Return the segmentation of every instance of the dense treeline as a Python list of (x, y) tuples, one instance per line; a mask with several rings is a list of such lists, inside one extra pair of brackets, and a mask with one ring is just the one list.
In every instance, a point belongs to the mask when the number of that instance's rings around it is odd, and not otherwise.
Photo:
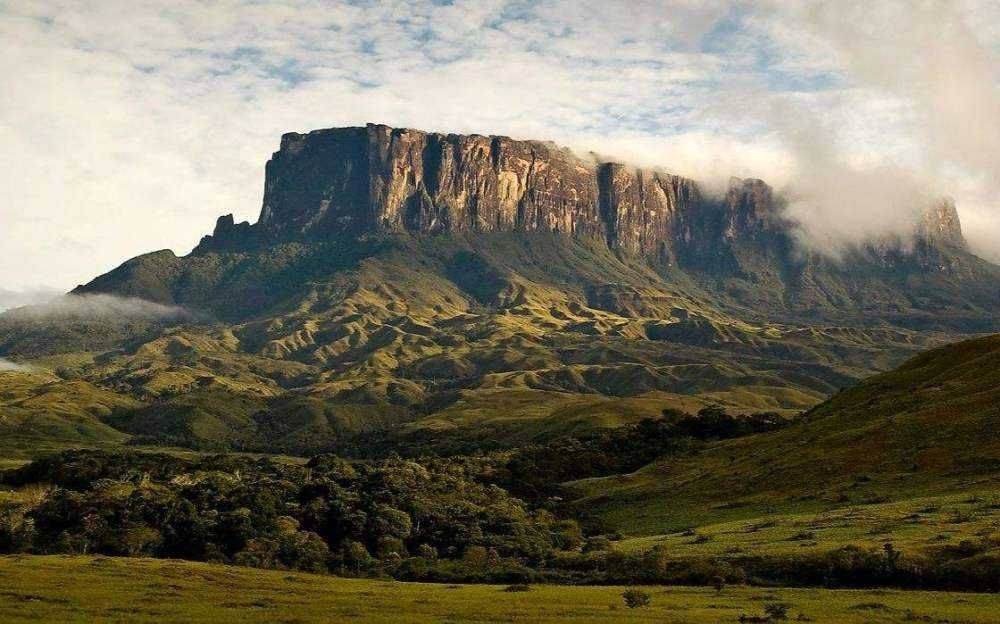
[(382, 562), (395, 562), (416, 554), (424, 558), (512, 560), (534, 565), (565, 541), (561, 533), (578, 534), (574, 523), (561, 522), (545, 511), (534, 511), (499, 487), (473, 480), (462, 464), (437, 462), (430, 466), (398, 459), (356, 464), (329, 455), (318, 456), (304, 466), (225, 455), (190, 462), (166, 455), (118, 452), (72, 451), (39, 461), (6, 475), (5, 482), (22, 487), (22, 504), (4, 509), (0, 518), (0, 549), (7, 551), (98, 553), (113, 555), (143, 555), (231, 562), (255, 566), (363, 572)]
[(484, 456), (413, 461), (396, 458), (368, 462), (348, 461), (332, 455), (317, 456), (304, 465), (227, 455), (188, 460), (169, 455), (132, 452), (69, 451), (2, 474), (4, 484), (17, 489), (12, 503), (0, 504), (0, 552), (63, 553), (169, 557), (349, 575), (390, 575), (402, 580), (509, 582), (710, 584), (752, 583), (846, 587), (886, 586), (1000, 591), (1000, 562), (988, 544), (970, 543), (915, 557), (887, 547), (881, 551), (848, 547), (828, 552), (786, 556), (681, 559), (660, 546), (641, 553), (624, 553), (615, 548), (613, 535), (585, 535), (575, 520), (558, 517), (540, 505), (531, 506), (494, 483), (512, 476), (501, 458)]
[(794, 422), (770, 412), (731, 416), (721, 406), (707, 406), (694, 416), (672, 409), (665, 410), (661, 419), (647, 419), (617, 428), (600, 430), (576, 437), (564, 437), (544, 445), (527, 446), (511, 451), (501, 473), (501, 485), (520, 496), (533, 500), (558, 495), (559, 484), (572, 480), (632, 472), (665, 455), (695, 451), (703, 442), (739, 437), (783, 428)]

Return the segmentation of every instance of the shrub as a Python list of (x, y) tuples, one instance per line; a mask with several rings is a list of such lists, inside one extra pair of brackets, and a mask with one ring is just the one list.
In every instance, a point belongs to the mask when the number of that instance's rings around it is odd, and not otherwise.
[(631, 609), (648, 607), (651, 599), (649, 594), (638, 589), (630, 589), (623, 592), (622, 597), (626, 606)]
[(764, 611), (768, 618), (772, 620), (787, 620), (789, 605), (782, 603), (768, 603), (764, 605)]
[(506, 592), (511, 593), (526, 592), (531, 590), (530, 586), (526, 584), (513, 584), (508, 586), (503, 590)]
[(718, 575), (712, 578), (712, 585), (717, 593), (721, 593), (724, 589), (726, 585), (726, 578), (720, 575)]

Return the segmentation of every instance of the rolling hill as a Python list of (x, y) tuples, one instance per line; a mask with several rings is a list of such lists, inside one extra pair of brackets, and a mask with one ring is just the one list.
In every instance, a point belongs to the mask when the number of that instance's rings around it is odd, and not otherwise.
[(575, 504), (629, 534), (657, 534), (706, 523), (746, 520), (779, 514), (814, 513), (836, 509), (857, 509), (857, 505), (879, 505), (946, 495), (969, 497), (997, 492), (1000, 478), (1000, 336), (993, 335), (925, 352), (894, 370), (870, 378), (813, 408), (799, 421), (786, 429), (711, 444), (696, 455), (659, 460), (630, 475), (572, 483)]

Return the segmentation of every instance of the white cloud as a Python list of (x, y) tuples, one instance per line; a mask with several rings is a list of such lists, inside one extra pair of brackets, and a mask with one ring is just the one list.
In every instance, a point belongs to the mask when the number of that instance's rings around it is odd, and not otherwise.
[(25, 320), (62, 321), (68, 319), (110, 319), (114, 320), (133, 319), (170, 319), (185, 320), (196, 318), (195, 314), (182, 307), (162, 304), (133, 297), (122, 297), (101, 293), (99, 294), (73, 294), (52, 298), (40, 303), (10, 310), (0, 318), (16, 321)]
[[(283, 132), (373, 122), (453, 132), (496, 133), (544, 139), (701, 177), (752, 175), (782, 183), (812, 172), (771, 113), (774, 101), (789, 102), (796, 119), (833, 119), (838, 149), (831, 162), (845, 170), (897, 167), (935, 187), (956, 195), (964, 216), (979, 224), (979, 245), (1000, 249), (995, 206), (996, 159), (990, 154), (993, 126), (948, 134), (963, 116), (989, 122), (997, 82), (983, 72), (996, 67), (997, 15), (987, 2), (968, 2), (949, 8), (943, 43), (933, 49), (952, 55), (944, 65), (923, 67), (933, 73), (960, 67), (966, 71), (916, 90), (903, 77), (921, 73), (920, 44), (943, 34), (918, 29), (904, 37), (893, 37), (896, 3), (857, 15), (848, 3), (770, 3), (680, 0), (653, 2), (468, 0), (453, 2), (219, 1), (112, 0), (36, 2), (13, 0), (0, 5), (0, 72), (18, 78), (0, 93), (0, 285), (17, 290), (44, 281), (67, 289), (137, 254), (164, 247), (186, 253), (224, 212), (254, 221), (259, 210), (264, 162)], [(837, 19), (841, 15), (868, 28), (855, 56)], [(895, 63), (905, 65), (899, 79), (885, 75)], [(942, 86), (960, 85), (955, 95), (941, 95)], [(957, 44), (972, 27), (976, 41)], [(918, 24), (932, 13), (916, 11)]]

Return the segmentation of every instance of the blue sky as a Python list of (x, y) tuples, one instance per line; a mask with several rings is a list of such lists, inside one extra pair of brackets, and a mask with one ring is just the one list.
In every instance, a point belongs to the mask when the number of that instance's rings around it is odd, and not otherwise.
[(793, 214), (803, 221), (803, 243), (829, 249), (850, 240), (906, 229), (921, 196), (955, 195), (970, 234), (981, 253), (1000, 257), (1000, 225), (997, 220), (1000, 100), (997, 95), (1000, 7), (993, 1), (792, 2), (525, 0), (375, 2), (135, 1), (0, 1), (0, 71), (10, 78), (0, 94), (0, 289), (26, 290), (39, 284), (70, 288), (138, 253), (167, 247), (185, 254), (224, 212), (253, 221), (259, 211), (265, 162), (283, 132), (373, 122), (441, 131), (490, 133), (558, 141), (577, 151), (692, 175), (712, 188), (734, 175), (763, 177), (794, 197)]

